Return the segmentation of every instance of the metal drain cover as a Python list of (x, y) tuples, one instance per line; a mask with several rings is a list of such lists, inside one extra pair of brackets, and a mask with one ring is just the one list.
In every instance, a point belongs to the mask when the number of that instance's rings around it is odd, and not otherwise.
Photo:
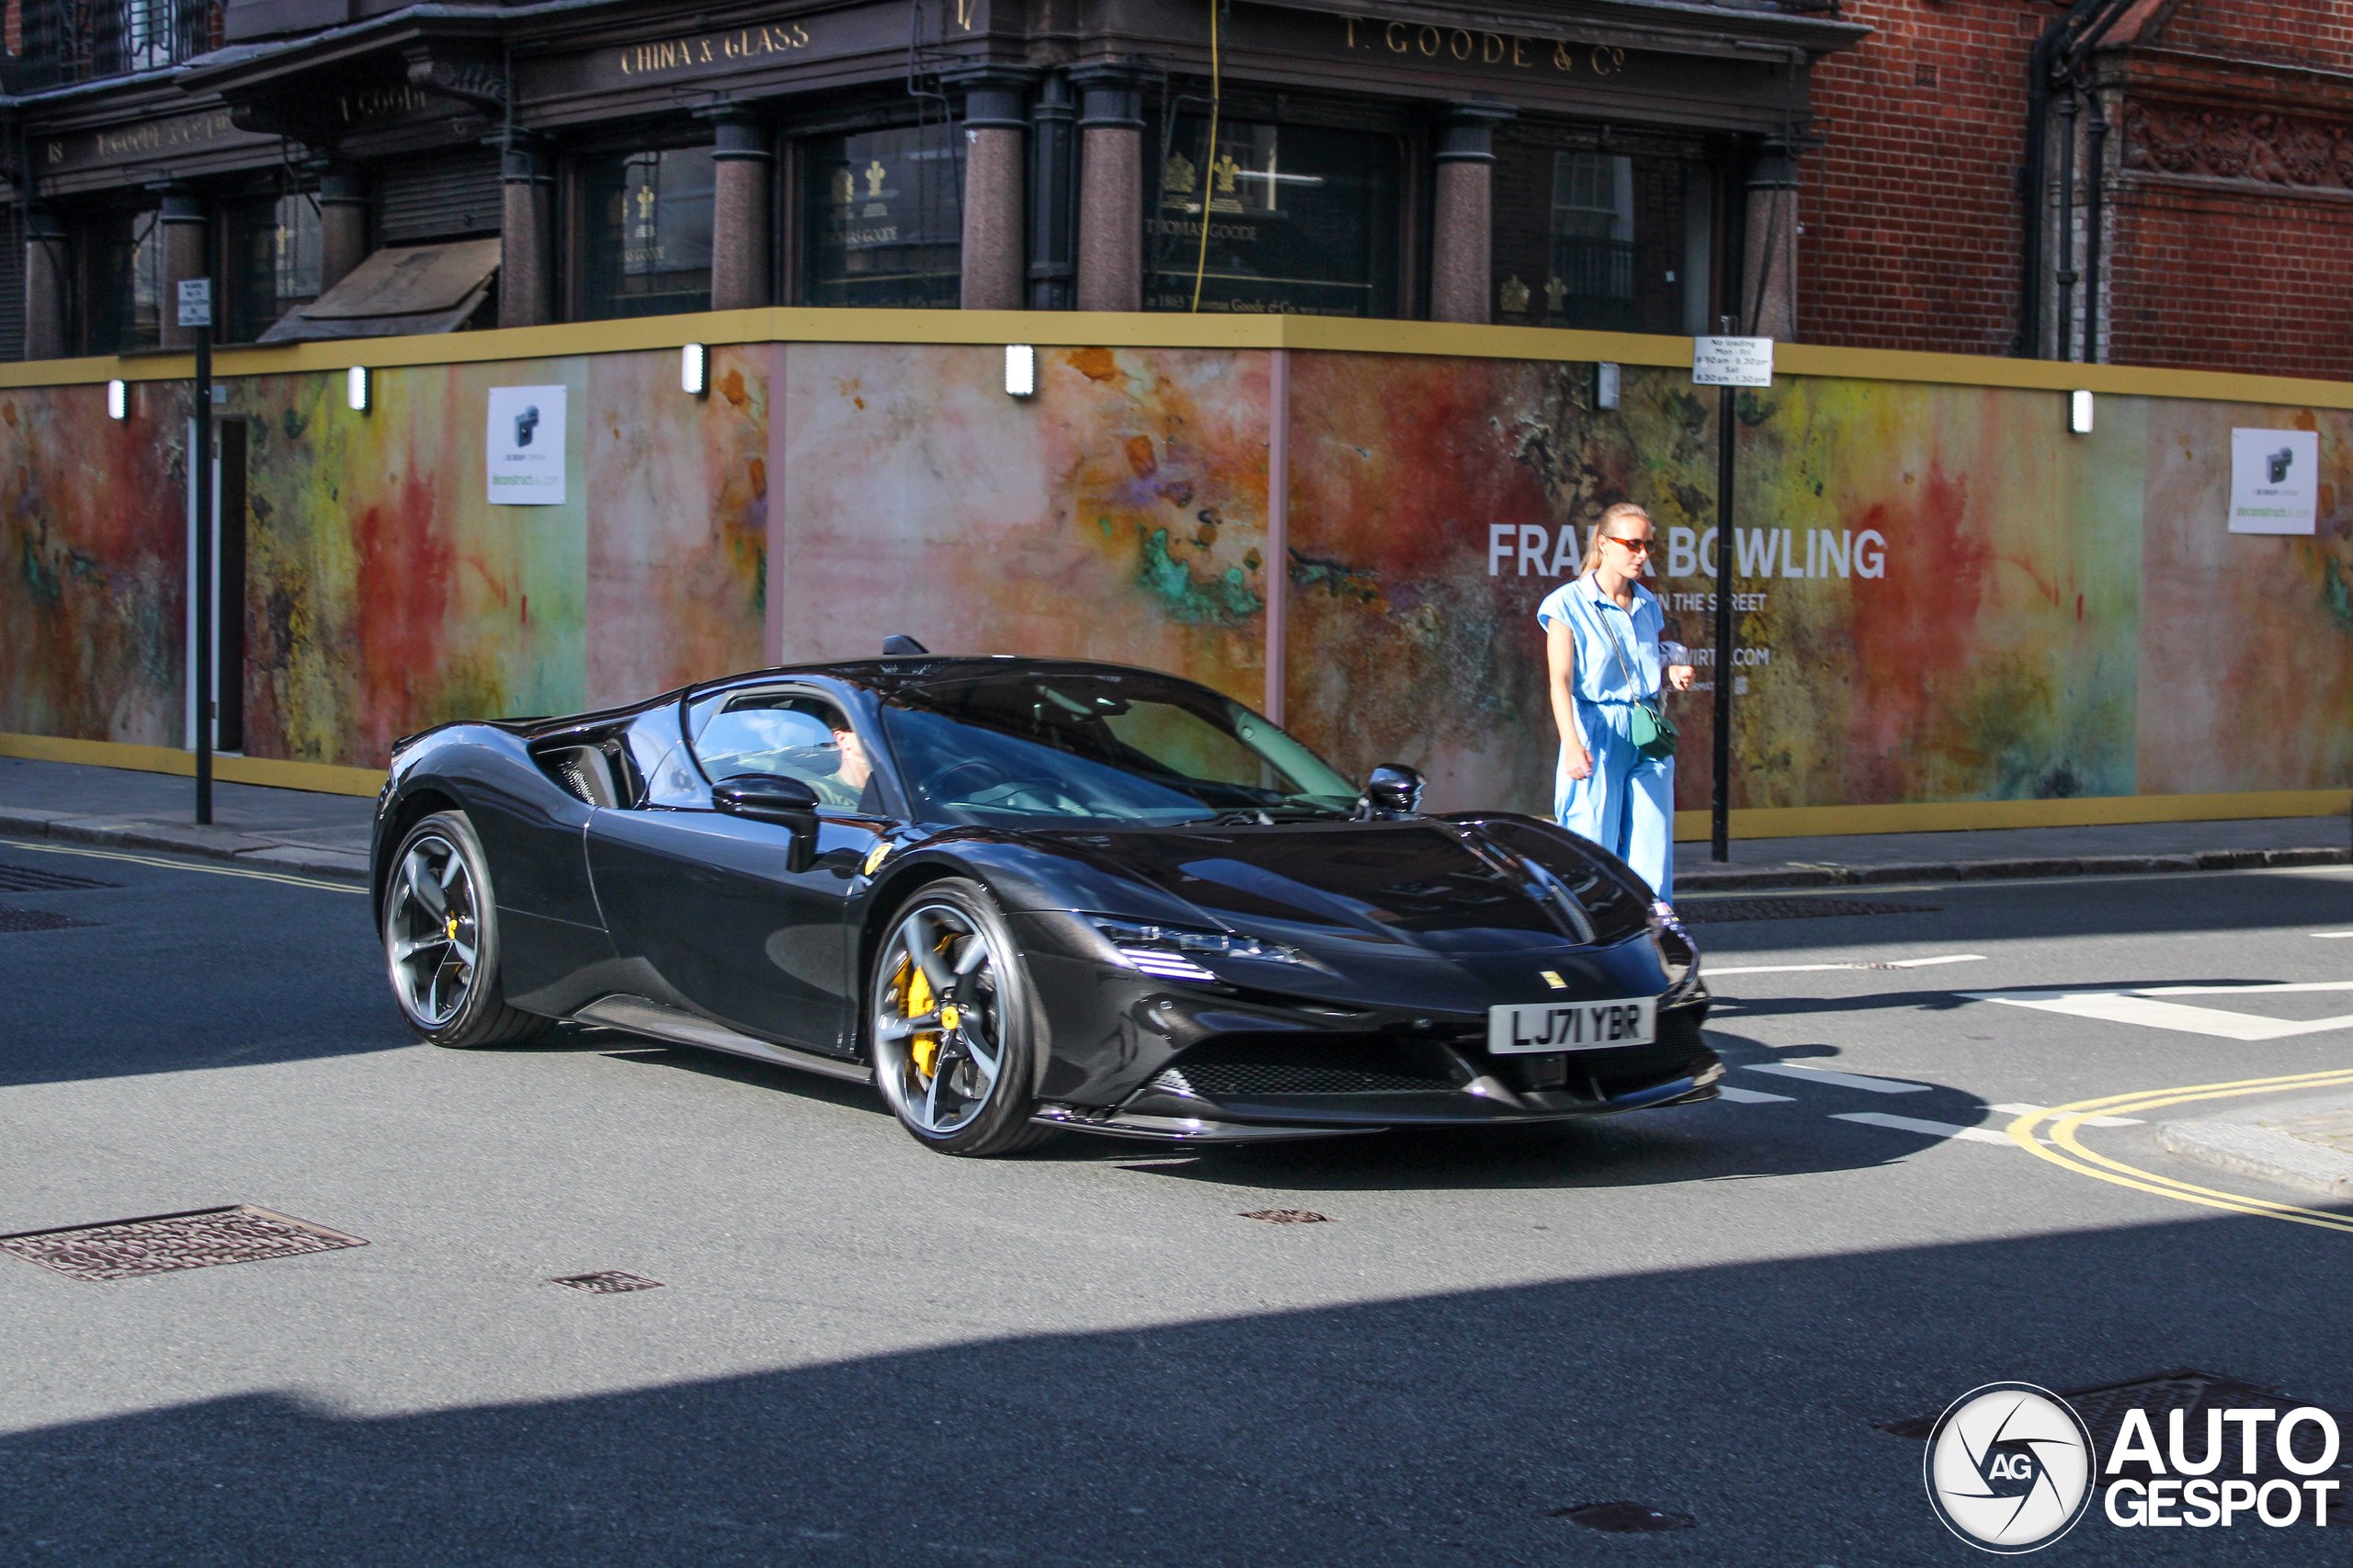
[(366, 1245), (365, 1240), (251, 1205), (233, 1206), (0, 1236), (0, 1251), (79, 1280), (106, 1281), (160, 1273)]
[(22, 909), (0, 904), (0, 932), (26, 932), (92, 926), (97, 924), (46, 911)]
[(1677, 904), (1677, 915), (1686, 922), (1715, 923), (1753, 920), (1797, 919), (1837, 916), (1942, 912), (1940, 907), (1833, 897), (1744, 897), (1691, 899)]
[(120, 884), (36, 868), (0, 864), (0, 892), (40, 892), (120, 888)]
[(1281, 1209), (1243, 1212), (1238, 1217), (1279, 1224), (1329, 1222), (1329, 1217), (1314, 1211)]
[[(2169, 1431), (2170, 1412), (2182, 1411), (2187, 1442), (2194, 1452), (2203, 1450), (2207, 1409), (2265, 1407), (2282, 1410), (2312, 1403), (2234, 1379), (2183, 1368), (2129, 1381), (2063, 1391), (2059, 1395), (2077, 1412), (2092, 1433), (2095, 1454), (2112, 1452), (2127, 1413), (2136, 1408), (2147, 1413), (2152, 1430), (2162, 1437)], [(1897, 1437), (1925, 1441), (1932, 1436), (1938, 1415), (1878, 1424), (1881, 1429)], [(2275, 1443), (2268, 1437), (2256, 1446), (2259, 1460), (2256, 1479), (2302, 1480), (2279, 1462)], [(2300, 1426), (2292, 1442), (2300, 1460), (2310, 1463), (2323, 1452), (2323, 1437), (2315, 1426)], [(2224, 1427), (2234, 1455), (2238, 1454), (2237, 1427)], [(2341, 1430), (2353, 1425), (2353, 1415), (2332, 1411)], [(2338, 1471), (2353, 1471), (2353, 1457), (2337, 1464)], [(2093, 1485), (2106, 1485), (2105, 1479), (2095, 1475)], [(2229, 1473), (2238, 1474), (2235, 1457)]]
[(550, 1282), (589, 1293), (608, 1294), (664, 1288), (664, 1283), (623, 1271), (606, 1270), (568, 1277), (552, 1278)]
[(1618, 1501), (1580, 1505), (1554, 1511), (1552, 1517), (1565, 1517), (1581, 1526), (1610, 1533), (1628, 1533), (1695, 1528), (1695, 1517), (1633, 1502)]

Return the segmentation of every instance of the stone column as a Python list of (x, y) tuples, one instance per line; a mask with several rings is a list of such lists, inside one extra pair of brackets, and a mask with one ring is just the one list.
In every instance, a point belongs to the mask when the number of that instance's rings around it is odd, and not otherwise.
[(1017, 310), (1026, 306), (1025, 180), (1026, 94), (1038, 74), (1023, 68), (988, 67), (949, 74), (943, 85), (962, 96), (964, 148), (960, 304), (966, 309)]
[(553, 178), (543, 145), (538, 137), (519, 132), (502, 139), (504, 194), (498, 324), (502, 327), (542, 324), (555, 320)]
[(1795, 338), (1797, 322), (1799, 177), (1796, 149), (1777, 138), (1767, 142), (1755, 159), (1745, 184), (1747, 193), (1742, 291), (1738, 303), (1738, 324), (1745, 334), (1788, 341)]
[[(160, 220), (163, 246), (159, 329), (162, 347), (176, 348), (194, 346), (194, 329), (177, 326), (177, 286), (180, 280), (209, 277), (206, 216), (201, 199), (185, 185), (170, 184), (158, 187), (162, 198)], [(215, 338), (219, 336), (224, 301), (214, 299)]]
[(1451, 106), (1435, 131), (1430, 320), (1484, 324), (1492, 320), (1493, 138), (1495, 126), (1515, 116), (1513, 109), (1500, 104), (1467, 103)]
[(1076, 110), (1067, 75), (1059, 70), (1047, 74), (1031, 110), (1031, 188), (1029, 282), (1031, 310), (1067, 310), (1073, 308), (1074, 281), (1074, 135)]
[(769, 305), (775, 258), (770, 237), (774, 157), (771, 132), (752, 106), (730, 104), (698, 114), (713, 125), (715, 177), (710, 304), (712, 310), (753, 309)]
[(326, 291), (358, 267), (370, 252), (370, 214), (364, 175), (349, 165), (324, 164), (318, 165), (321, 225), (321, 292)]
[(1142, 102), (1142, 70), (1125, 62), (1105, 62), (1074, 67), (1069, 79), (1083, 93), (1080, 116), (1081, 165), (1078, 222), (1076, 307), (1083, 311), (1134, 312), (1142, 309), (1143, 284)]
[(24, 358), (30, 360), (63, 358), (74, 353), (67, 285), (71, 266), (71, 241), (63, 223), (52, 210), (36, 205), (28, 211), (25, 261), (25, 326)]

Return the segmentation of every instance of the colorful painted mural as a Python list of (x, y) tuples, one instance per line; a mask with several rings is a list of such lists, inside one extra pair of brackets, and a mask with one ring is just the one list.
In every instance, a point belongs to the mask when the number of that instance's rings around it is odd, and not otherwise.
[[(2096, 435), (2069, 436), (2059, 393), (1991, 388), (1787, 377), (1736, 399), (1733, 805), (1770, 807), (2334, 788), (2353, 782), (2352, 505), (2353, 417), (2173, 400), (2101, 397)], [(1556, 753), (1534, 607), (1577, 567), (1591, 524), (1608, 503), (1631, 498), (1652, 510), (1662, 540), (1654, 582), (1682, 640), (1701, 651), (1700, 692), (1679, 700), (1678, 805), (1697, 811), (1710, 800), (1717, 393), (1694, 390), (1682, 371), (1627, 368), (1618, 410), (1593, 408), (1586, 366), (1315, 354), (1297, 358), (1293, 408), (1291, 724), (1355, 771), (1393, 758), (1427, 770), (1435, 803), (1545, 809)], [(2319, 426), (2336, 470), (2315, 539), (2254, 539), (2223, 531), (2231, 426)]]
[[(1392, 758), (1425, 768), (1435, 805), (1546, 807), (1555, 756), (1534, 607), (1579, 566), (1590, 524), (1612, 500), (1642, 501), (1660, 526), (1655, 585), (1711, 684), (1718, 399), (1677, 370), (1626, 367), (1619, 408), (1594, 407), (1589, 365), (1290, 350), (1287, 562), (1269, 560), (1270, 354), (1262, 350), (1069, 347), (1041, 351), (1037, 395), (1007, 397), (999, 347), (795, 343), (717, 348), (706, 398), (681, 393), (675, 349), (379, 369), (372, 410), (350, 412), (333, 374), (233, 377), (222, 413), (247, 429), (245, 748), (253, 756), (374, 766), (395, 736), (451, 717), (554, 712), (616, 702), (764, 663), (859, 655), (903, 631), (942, 651), (1058, 653), (1156, 665), (1261, 701), (1271, 574), (1285, 568), (1287, 721), (1352, 773)], [(1790, 377), (1737, 400), (1734, 804), (1759, 807), (2345, 788), (2353, 764), (2353, 415), (2103, 395), (2096, 435), (2068, 436), (2058, 393), (1970, 386)], [(95, 384), (0, 392), (0, 731), (172, 745), (183, 736), (186, 392), (150, 382), (117, 423)], [(2326, 474), (2317, 536), (2255, 539), (2222, 529), (2231, 428), (2317, 429)], [(572, 481), (563, 506), (488, 505), (482, 426), (491, 387), (563, 385)], [(1709, 699), (1681, 699), (1680, 804), (1708, 801)]]

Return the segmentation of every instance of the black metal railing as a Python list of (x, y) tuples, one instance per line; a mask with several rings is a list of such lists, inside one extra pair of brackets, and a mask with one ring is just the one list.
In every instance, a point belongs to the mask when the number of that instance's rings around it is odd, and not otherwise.
[(22, 51), (15, 63), (16, 90), (25, 93), (177, 65), (216, 46), (222, 0), (21, 0)]

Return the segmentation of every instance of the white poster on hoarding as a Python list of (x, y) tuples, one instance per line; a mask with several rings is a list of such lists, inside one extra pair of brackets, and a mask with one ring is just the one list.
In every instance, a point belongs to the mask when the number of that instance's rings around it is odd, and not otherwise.
[(486, 466), (488, 500), (494, 505), (561, 505), (566, 500), (566, 387), (559, 386), (493, 388), (488, 394)]
[(2232, 477), (2228, 527), (2231, 533), (2313, 535), (2316, 532), (2316, 499), (2319, 487), (2318, 437), (2312, 431), (2234, 428), (2232, 432)]

